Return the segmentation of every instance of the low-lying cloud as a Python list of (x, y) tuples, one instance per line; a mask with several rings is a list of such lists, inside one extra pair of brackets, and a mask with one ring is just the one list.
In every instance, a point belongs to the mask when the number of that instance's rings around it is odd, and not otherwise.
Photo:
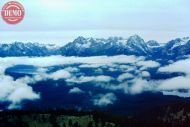
[[(20, 106), (19, 104), (24, 100), (33, 100), (40, 99), (40, 93), (36, 93), (32, 88), (32, 85), (40, 81), (49, 80), (62, 80), (66, 81), (67, 85), (75, 84), (75, 85), (84, 83), (93, 82), (94, 87), (100, 87), (104, 89), (112, 91), (112, 92), (105, 94), (99, 94), (93, 98), (93, 104), (99, 106), (106, 106), (114, 103), (117, 99), (114, 92), (119, 90), (124, 92), (126, 94), (139, 94), (146, 91), (154, 91), (161, 92), (165, 95), (175, 95), (185, 97), (190, 97), (190, 94), (187, 93), (185, 94), (178, 91), (182, 89), (190, 90), (190, 72), (189, 65), (190, 59), (178, 61), (160, 68), (161, 64), (155, 61), (150, 60), (146, 60), (142, 57), (120, 55), (118, 56), (106, 56), (84, 57), (67, 57), (61, 56), (39, 57), (12, 57), (0, 58), (0, 102), (8, 101), (11, 103), (8, 108), (12, 109)], [(30, 65), (34, 66), (38, 68), (36, 72), (31, 76), (22, 77), (15, 80), (10, 76), (6, 75), (5, 74), (6, 69), (16, 65)], [(157, 80), (151, 79), (151, 74), (148, 70), (153, 68), (159, 68), (157, 73), (169, 73), (178, 72), (185, 73), (185, 76), (179, 76), (164, 80), (163, 79)], [(79, 86), (73, 86), (73, 88), (69, 90), (69, 94), (79, 94), (87, 92), (82, 90)], [(54, 71), (48, 73), (48, 67), (59, 66), (66, 66)], [(89, 67), (92, 71), (90, 75), (80, 71)]]
[(33, 100), (38, 99), (40, 98), (40, 94), (37, 93), (33, 91), (32, 87), (27, 84), (24, 79), (22, 80), (23, 79), (18, 80), (14, 80), (12, 77), (8, 76), (2, 76), (1, 74), (0, 79), (0, 100), (3, 101), (7, 101), (11, 102), (11, 103), (8, 108), (11, 109), (15, 107), (19, 107), (17, 106), (19, 105), (21, 101), (26, 100)]
[(69, 90), (70, 95), (71, 94), (77, 94), (86, 93), (84, 91), (77, 87), (75, 87)]
[(93, 100), (94, 105), (97, 106), (103, 107), (108, 105), (112, 105), (117, 99), (117, 97), (112, 93), (109, 93), (105, 94), (100, 94), (95, 96)]
[(82, 76), (78, 78), (75, 77), (71, 79), (66, 80), (67, 82), (80, 83), (95, 82), (108, 82), (109, 83), (112, 79), (112, 77), (103, 75), (98, 75), (100, 76)]
[(169, 73), (176, 72), (181, 72), (187, 74), (185, 75), (190, 75), (190, 59), (185, 59), (187, 60), (181, 60), (166, 66), (159, 68), (159, 70), (157, 71), (162, 72), (171, 72)]
[(134, 77), (132, 74), (128, 73), (124, 73), (120, 75), (119, 75), (117, 79), (119, 82), (122, 82), (127, 79), (133, 79)]

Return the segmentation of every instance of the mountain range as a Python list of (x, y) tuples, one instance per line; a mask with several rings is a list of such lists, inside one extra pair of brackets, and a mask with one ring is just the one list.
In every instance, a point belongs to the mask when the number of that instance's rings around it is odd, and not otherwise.
[(190, 55), (190, 38), (188, 37), (183, 38), (179, 38), (172, 40), (167, 43), (163, 44), (158, 43), (157, 41), (151, 40), (147, 42), (143, 41), (145, 40), (140, 37), (141, 36), (136, 35), (132, 36), (127, 39), (120, 37), (111, 37), (107, 39), (101, 39), (89, 38), (79, 37), (74, 40), (74, 41), (67, 44), (63, 46), (58, 46), (51, 44), (47, 44), (31, 43), (15, 42), (11, 44), (0, 44), (0, 57), (15, 56), (48, 56), (53, 55), (74, 56), (95, 56), (106, 55), (110, 56), (117, 55), (129, 55), (144, 56), (152, 58), (165, 58), (172, 59), (187, 56), (185, 55)]

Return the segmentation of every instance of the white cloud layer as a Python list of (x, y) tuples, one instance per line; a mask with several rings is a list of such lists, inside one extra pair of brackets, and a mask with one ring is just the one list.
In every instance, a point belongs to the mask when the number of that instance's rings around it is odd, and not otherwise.
[(170, 79), (167, 80), (162, 82), (158, 88), (158, 89), (163, 90), (173, 90), (186, 89), (190, 89), (190, 83), (189, 85), (190, 81), (190, 78), (185, 77), (181, 76), (180, 76), (178, 77), (177, 77)]
[[(172, 63), (166, 66), (162, 67), (161, 66), (158, 70), (158, 74), (160, 72), (165, 73), (169, 73), (178, 72), (183, 73), (186, 75), (184, 76), (180, 76), (165, 80), (159, 85), (158, 89), (162, 91), (164, 95), (174, 95), (182, 97), (190, 97), (190, 83), (189, 85), (190, 79), (190, 59), (185, 59), (187, 60), (181, 60), (176, 62), (172, 62)], [(189, 90), (186, 92), (179, 92), (179, 90)]]
[(181, 60), (176, 62), (164, 67), (159, 68), (159, 70), (157, 71), (162, 72), (171, 72), (169, 73), (174, 72), (180, 72), (184, 73), (188, 75), (190, 75), (190, 59), (185, 59), (187, 60)]
[(59, 70), (57, 71), (52, 73), (46, 76), (49, 78), (55, 80), (63, 79), (67, 79), (67, 78), (71, 77), (71, 75), (68, 71), (64, 70)]
[(75, 77), (67, 80), (66, 81), (75, 83), (79, 83), (94, 82), (102, 82), (107, 83), (105, 82), (109, 83), (112, 79), (112, 77), (108, 76), (101, 75), (99, 76), (82, 76), (78, 78)]
[(155, 61), (150, 60), (148, 61), (141, 61), (136, 64), (139, 66), (141, 66), (141, 70), (144, 70), (148, 68), (155, 68), (160, 66), (160, 64), (159, 63)]
[(8, 101), (12, 103), (9, 108), (13, 108), (18, 106), (21, 101), (26, 100), (33, 100), (41, 98), (39, 97), (41, 96), (37, 93), (33, 91), (32, 87), (27, 84), (28, 81), (24, 80), (27, 78), (16, 80), (12, 80), (14, 79), (9, 76), (7, 76), (1, 75), (0, 78), (0, 101)]
[(146, 91), (150, 91), (154, 90), (154, 87), (151, 82), (149, 82), (146, 80), (140, 79), (136, 79), (134, 83), (130, 89), (130, 93), (134, 94), (138, 94), (143, 92)]
[(169, 95), (182, 97), (187, 98), (185, 97), (190, 97), (190, 91), (189, 90), (186, 92), (181, 92), (177, 91), (173, 90), (175, 91), (163, 91), (163, 93), (162, 91), (163, 95)]
[[(182, 89), (190, 90), (190, 66), (189, 68), (190, 59), (178, 61), (164, 67), (160, 67), (159, 63), (154, 61), (147, 61), (142, 57), (120, 55), (118, 56), (109, 57), (107, 56), (85, 57), (67, 57), (61, 56), (39, 57), (12, 57), (0, 58), (0, 102), (8, 101), (12, 103), (9, 108), (19, 107), (19, 104), (24, 100), (34, 100), (40, 98), (40, 93), (36, 93), (29, 84), (34, 84), (37, 82), (49, 79), (56, 80), (64, 79), (69, 84), (76, 83), (80, 83), (95, 82), (94, 84), (95, 86), (114, 91), (120, 90), (127, 94), (137, 94), (141, 93), (145, 91), (160, 91), (167, 95), (175, 95), (179, 96), (190, 97), (189, 92), (183, 93), (178, 91)], [(5, 70), (10, 67), (15, 65), (32, 65), (37, 67), (38, 69), (32, 77), (25, 77), (14, 80), (12, 77), (5, 75)], [(148, 68), (158, 68), (159, 66), (158, 72), (182, 72), (186, 74), (186, 76), (180, 76), (165, 80), (154, 81), (149, 78), (151, 75), (148, 71), (144, 71)], [(114, 103), (117, 99), (113, 93), (108, 93), (108, 94), (96, 96), (94, 100), (94, 104), (98, 106), (105, 106)], [(59, 65), (70, 65), (72, 64), (81, 64), (77, 67), (68, 67), (55, 71), (56, 72), (47, 73), (49, 67)], [(95, 75), (91, 76), (82, 74), (76, 77), (75, 73), (79, 74), (83, 67), (94, 69)], [(123, 73), (115, 77), (110, 76), (103, 73), (104, 69), (111, 72), (113, 74), (115, 70)], [(68, 91), (71, 93), (80, 93), (87, 92), (82, 90), (77, 86)], [(117, 81), (120, 83), (113, 83), (110, 81)], [(138, 71), (138, 66), (140, 68)]]
[[(0, 58), (0, 61), (2, 65), (6, 65), (6, 64), (10, 66), (21, 64), (24, 65), (33, 65), (39, 67), (46, 67), (51, 66), (60, 65), (77, 64), (75, 63), (82, 64), (88, 64), (82, 66), (87, 66), (87, 65), (91, 66), (92, 64), (97, 67), (105, 65), (105, 66), (110, 65), (115, 63), (118, 64), (123, 64), (121, 63), (128, 64), (133, 64), (136, 62), (143, 60), (142, 57), (129, 56), (123, 55), (119, 55), (117, 56), (109, 56), (111, 57), (106, 56), (102, 56), (84, 57), (70, 57), (58, 56), (40, 57), (22, 57), (16, 58), (18, 57), (12, 57)], [(43, 65), (42, 63), (43, 60)]]

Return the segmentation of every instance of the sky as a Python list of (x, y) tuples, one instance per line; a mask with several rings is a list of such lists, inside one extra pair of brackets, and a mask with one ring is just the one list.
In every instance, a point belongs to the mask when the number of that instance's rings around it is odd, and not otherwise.
[[(67, 43), (80, 36), (88, 37), (105, 38), (112, 36), (121, 36), (125, 38), (135, 34), (139, 35), (147, 41), (150, 40), (156, 40), (161, 43), (165, 43), (170, 40), (180, 37), (185, 37), (189, 36), (190, 28), (190, 16), (190, 7), (189, 9), (190, 1), (188, 0), (29, 0), (16, 0), (24, 6), (26, 14), (23, 21), (16, 25), (12, 25), (6, 24), (0, 17), (0, 43), (10, 43), (16, 41), (30, 42), (51, 43), (60, 44), (62, 45)], [(10, 0), (0, 0), (0, 9), (7, 2)]]

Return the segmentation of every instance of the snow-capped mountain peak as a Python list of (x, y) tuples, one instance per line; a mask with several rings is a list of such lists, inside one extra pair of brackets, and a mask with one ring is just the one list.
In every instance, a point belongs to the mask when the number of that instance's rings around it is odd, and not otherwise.
[(150, 50), (145, 42), (141, 37), (137, 35), (132, 35), (134, 36), (129, 37), (127, 41), (128, 48), (129, 46), (130, 48), (130, 49), (138, 51), (140, 54), (147, 54), (151, 51)]

